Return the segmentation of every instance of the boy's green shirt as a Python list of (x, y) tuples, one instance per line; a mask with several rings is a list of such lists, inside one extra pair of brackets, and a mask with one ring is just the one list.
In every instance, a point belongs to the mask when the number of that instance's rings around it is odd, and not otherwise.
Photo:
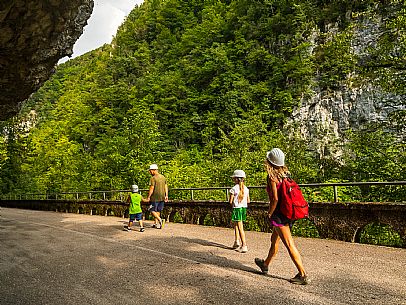
[(140, 194), (136, 193), (131, 193), (130, 195), (130, 199), (129, 214), (135, 214), (140, 213), (142, 212), (141, 205), (141, 201), (142, 197)]

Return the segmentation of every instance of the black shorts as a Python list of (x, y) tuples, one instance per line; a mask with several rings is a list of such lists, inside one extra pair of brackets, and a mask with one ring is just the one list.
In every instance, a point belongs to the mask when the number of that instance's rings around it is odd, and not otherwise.
[(270, 220), (271, 226), (282, 227), (288, 224), (291, 229), (294, 223), (294, 220), (292, 220), (283, 215), (280, 211), (275, 211), (270, 218)]

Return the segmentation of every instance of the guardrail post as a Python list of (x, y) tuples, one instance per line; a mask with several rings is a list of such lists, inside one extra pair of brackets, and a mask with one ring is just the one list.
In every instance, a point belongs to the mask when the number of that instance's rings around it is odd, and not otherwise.
[(80, 194), (76, 193), (76, 199), (79, 200), (79, 195)]
[(338, 203), (338, 200), (337, 187), (336, 185), (333, 186), (334, 196), (334, 203)]
[(226, 189), (226, 200), (228, 203), (229, 197), (229, 189)]
[(103, 200), (106, 200), (106, 195), (104, 191), (103, 194)]
[(194, 193), (192, 188), (191, 191), (191, 201), (194, 201)]

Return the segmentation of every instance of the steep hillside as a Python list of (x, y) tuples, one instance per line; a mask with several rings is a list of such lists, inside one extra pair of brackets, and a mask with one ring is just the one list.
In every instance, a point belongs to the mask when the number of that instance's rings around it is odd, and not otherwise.
[(276, 146), (285, 150), (290, 168), (300, 181), (357, 180), (404, 180), (405, 148), (400, 135), (404, 130), (405, 92), (405, 3), (397, 1), (218, 1), (146, 0), (141, 6), (134, 9), (120, 28), (112, 43), (60, 66), (53, 78), (26, 103), (19, 120), (10, 123), (2, 130), (5, 135), (0, 151), (4, 156), (2, 166), (3, 190), (19, 189), (53, 190), (124, 188), (136, 181), (142, 187), (148, 180), (147, 163), (158, 162), (173, 186), (229, 185), (229, 174), (238, 167), (247, 171), (250, 184), (262, 184), (264, 177), (262, 161), (267, 150)]

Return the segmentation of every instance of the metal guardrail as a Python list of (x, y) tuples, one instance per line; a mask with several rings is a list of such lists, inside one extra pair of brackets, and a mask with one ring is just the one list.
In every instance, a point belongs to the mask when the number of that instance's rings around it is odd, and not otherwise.
[[(124, 194), (129, 193), (131, 190), (112, 190), (108, 191), (92, 191), (49, 193), (35, 193), (13, 194), (1, 195), (1, 200), (61, 200), (65, 199), (69, 196), (71, 199), (82, 200), (102, 200), (106, 201), (111, 200), (117, 200), (124, 201)], [(383, 186), (390, 185), (406, 185), (406, 181), (394, 181), (390, 182), (353, 182), (321, 183), (299, 184), (300, 188), (316, 188), (333, 187), (334, 198), (334, 202), (338, 203), (338, 187), (353, 186), (368, 186), (379, 185)], [(170, 188), (170, 193), (178, 191), (185, 191), (189, 192), (189, 199), (193, 201), (195, 199), (194, 195), (196, 191), (212, 191), (217, 190), (224, 191), (226, 201), (228, 200), (230, 187), (201, 187), (199, 188)], [(248, 186), (249, 189), (265, 189), (267, 186)], [(144, 192), (148, 192), (148, 189), (140, 189), (140, 193)], [(98, 194), (101, 199), (96, 199)]]

